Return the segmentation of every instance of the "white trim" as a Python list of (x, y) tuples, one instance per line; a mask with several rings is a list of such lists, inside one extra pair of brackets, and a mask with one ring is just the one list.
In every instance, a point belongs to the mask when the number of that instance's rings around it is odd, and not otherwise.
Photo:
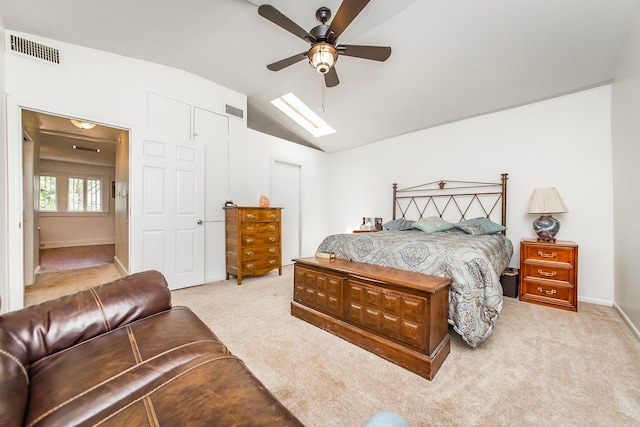
[(631, 320), (617, 303), (614, 302), (613, 305), (614, 309), (619, 313), (623, 320), (631, 330), (638, 340), (640, 340), (640, 330), (633, 324)]
[(594, 298), (584, 297), (578, 297), (578, 301), (588, 303), (600, 305), (611, 307), (614, 305), (613, 301), (605, 299)]
[(115, 238), (105, 238), (101, 239), (82, 240), (66, 241), (49, 241), (51, 242), (41, 241), (40, 244), (40, 249), (47, 249), (69, 247), (92, 246), (102, 245), (115, 244)]
[(129, 274), (129, 273), (120, 260), (117, 256), (114, 256), (114, 265), (118, 271), (123, 277)]

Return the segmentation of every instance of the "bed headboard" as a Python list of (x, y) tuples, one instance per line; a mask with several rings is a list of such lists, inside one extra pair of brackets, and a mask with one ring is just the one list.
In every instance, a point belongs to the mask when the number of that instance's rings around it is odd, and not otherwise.
[(499, 183), (483, 182), (441, 180), (401, 189), (397, 189), (397, 184), (393, 183), (393, 219), (403, 218), (411, 220), (417, 220), (431, 216), (438, 216), (451, 222), (457, 222), (467, 219), (485, 217), (506, 227), (507, 173), (503, 173)]

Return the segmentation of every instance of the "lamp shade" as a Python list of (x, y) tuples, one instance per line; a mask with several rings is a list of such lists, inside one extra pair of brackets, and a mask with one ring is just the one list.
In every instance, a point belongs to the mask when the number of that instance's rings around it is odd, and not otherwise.
[(316, 69), (319, 73), (324, 74), (328, 73), (335, 63), (338, 55), (336, 49), (333, 45), (326, 43), (318, 43), (309, 50), (308, 55), (311, 66)]
[(528, 209), (528, 213), (533, 214), (544, 214), (563, 213), (568, 212), (567, 208), (555, 187), (550, 187), (546, 188), (535, 188), (531, 197)]

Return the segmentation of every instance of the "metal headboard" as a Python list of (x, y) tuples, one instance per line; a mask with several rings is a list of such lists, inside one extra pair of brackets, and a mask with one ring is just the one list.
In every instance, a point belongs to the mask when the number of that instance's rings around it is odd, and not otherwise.
[[(436, 215), (443, 218), (447, 211), (453, 211), (455, 216), (451, 222), (455, 222), (476, 217), (483, 216), (501, 224), (506, 227), (506, 219), (507, 185), (508, 173), (502, 173), (500, 183), (441, 180), (402, 189), (398, 189), (396, 183), (393, 184), (393, 219), (402, 218), (414, 220), (418, 220), (428, 216)], [(496, 209), (500, 204), (500, 212)], [(447, 217), (452, 218), (450, 212)]]

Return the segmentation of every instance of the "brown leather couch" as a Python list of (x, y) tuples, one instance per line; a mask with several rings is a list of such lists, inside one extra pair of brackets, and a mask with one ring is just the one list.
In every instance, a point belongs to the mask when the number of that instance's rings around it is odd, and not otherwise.
[(185, 307), (171, 307), (171, 295), (164, 278), (159, 272), (150, 271), (131, 275), (117, 281), (0, 316), (0, 426), (62, 426), (85, 425), (120, 426), (272, 426), (303, 425), (264, 386), (191, 310)]

